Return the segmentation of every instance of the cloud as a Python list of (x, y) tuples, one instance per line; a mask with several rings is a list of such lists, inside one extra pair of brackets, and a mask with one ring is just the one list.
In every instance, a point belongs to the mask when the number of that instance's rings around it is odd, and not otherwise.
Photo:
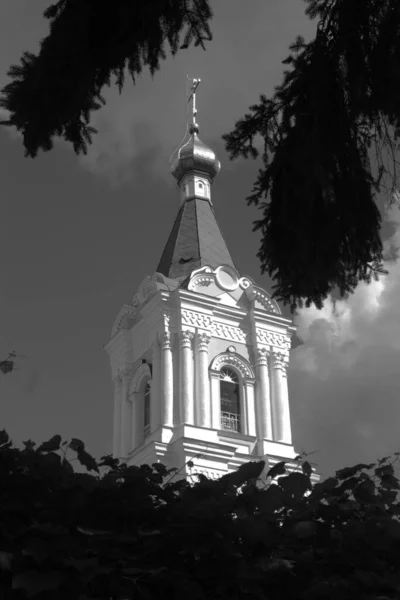
[[(2, 125), (1, 127), (2, 131), (4, 131), (9, 135), (11, 139), (18, 140), (22, 140), (22, 135), (15, 127)], [(0, 121), (5, 121), (9, 119), (10, 113), (5, 109), (0, 107)]]
[(303, 343), (294, 349), (292, 353), (289, 377), (295, 440), (307, 450), (319, 450), (314, 459), (326, 474), (337, 468), (350, 465), (356, 461), (370, 461), (400, 449), (399, 421), (400, 413), (400, 210), (392, 207), (385, 216), (394, 228), (394, 233), (384, 244), (386, 255), (392, 257), (384, 264), (390, 274), (368, 284), (360, 283), (354, 293), (346, 300), (335, 300), (330, 296), (320, 311), (313, 306), (299, 310), (295, 320), (297, 335)]

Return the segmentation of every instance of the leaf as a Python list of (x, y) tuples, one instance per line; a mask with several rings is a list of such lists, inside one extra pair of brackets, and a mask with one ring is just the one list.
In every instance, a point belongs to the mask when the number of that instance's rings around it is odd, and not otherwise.
[(281, 462), (276, 463), (273, 467), (269, 469), (266, 476), (269, 477), (273, 478), (279, 475), (283, 475), (287, 472), (285, 466), (286, 462), (285, 461), (281, 461)]
[(47, 590), (55, 590), (65, 581), (65, 574), (60, 571), (41, 572), (34, 570), (31, 570), (20, 573), (13, 576), (12, 585), (12, 589), (21, 589), (25, 591), (29, 597), (37, 595)]
[(219, 483), (231, 485), (237, 487), (239, 487), (245, 483), (249, 480), (258, 478), (264, 469), (265, 463), (264, 461), (251, 461), (242, 465), (235, 471), (224, 476), (219, 479)]
[(9, 436), (6, 431), (5, 429), (1, 430), (0, 431), (0, 446), (1, 446), (8, 443), (10, 440)]
[(296, 523), (293, 529), (295, 535), (299, 538), (305, 538), (313, 536), (317, 528), (317, 524), (312, 521), (301, 521)]
[(281, 488), (275, 485), (271, 485), (268, 489), (260, 492), (257, 496), (257, 503), (260, 511), (265, 514), (271, 514), (283, 507), (284, 500), (284, 496), (283, 492)]
[(373, 482), (369, 479), (364, 481), (353, 490), (353, 494), (356, 500), (357, 501), (366, 504), (375, 504), (377, 499), (375, 492), (375, 486)]
[(99, 469), (97, 463), (93, 457), (85, 451), (81, 449), (78, 453), (77, 457), (80, 464), (84, 466), (90, 471), (94, 471), (99, 472)]
[(296, 498), (294, 499), (300, 499), (304, 496), (305, 492), (312, 489), (312, 486), (309, 478), (303, 474), (298, 472), (293, 472), (287, 476), (279, 479), (278, 484), (285, 492), (290, 494)]
[(262, 570), (267, 571), (288, 571), (292, 570), (295, 564), (294, 562), (286, 559), (276, 558), (278, 559), (271, 559), (267, 562), (261, 566)]
[(23, 555), (32, 556), (39, 565), (51, 554), (51, 549), (48, 542), (38, 537), (31, 537), (24, 541), (24, 547), (22, 551)]
[(309, 462), (308, 461), (304, 461), (306, 462), (302, 463), (302, 470), (305, 475), (309, 477), (312, 474), (313, 470)]
[(390, 474), (386, 474), (381, 477), (381, 483), (385, 488), (392, 489), (400, 489), (400, 485), (398, 479), (392, 475)]
[(116, 469), (119, 465), (119, 459), (115, 458), (111, 455), (107, 455), (102, 457), (101, 457), (100, 461), (98, 465), (99, 467), (104, 466), (110, 467), (112, 469)]
[(111, 532), (107, 530), (97, 530), (92, 528), (88, 528), (80, 526), (77, 526), (77, 531), (85, 535), (93, 536), (94, 535), (99, 536), (108, 535), (113, 532)]
[(340, 480), (346, 479), (353, 476), (361, 470), (364, 469), (368, 469), (372, 468), (375, 464), (376, 463), (367, 464), (361, 463), (351, 467), (349, 467), (336, 471), (335, 476)]
[(97, 556), (96, 557), (81, 559), (70, 558), (62, 560), (64, 564), (72, 566), (75, 569), (80, 572), (85, 572), (92, 569), (96, 568), (99, 564), (99, 560)]
[(26, 441), (21, 442), (24, 444), (26, 452), (27, 451), (33, 451), (36, 445), (37, 444), (30, 439)]
[(376, 468), (375, 471), (374, 470), (376, 476), (380, 478), (384, 475), (388, 474), (390, 475), (394, 475), (394, 469), (392, 465), (390, 464), (386, 464), (388, 465), (381, 466)]
[(61, 441), (62, 439), (60, 435), (54, 435), (53, 437), (46, 442), (42, 443), (37, 449), (38, 452), (49, 452), (59, 450), (61, 445)]
[(64, 536), (70, 534), (67, 528), (61, 525), (54, 523), (34, 523), (30, 528), (32, 531), (42, 533), (48, 536)]
[(74, 438), (72, 438), (68, 445), (73, 451), (77, 452), (84, 451), (85, 447), (85, 445), (81, 440)]
[(11, 555), (13, 554), (4, 551), (0, 551), (0, 571), (11, 570), (11, 565), (13, 556)]

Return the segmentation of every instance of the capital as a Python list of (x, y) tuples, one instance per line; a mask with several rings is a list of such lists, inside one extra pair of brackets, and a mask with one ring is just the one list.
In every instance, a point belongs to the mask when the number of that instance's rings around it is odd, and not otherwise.
[(288, 365), (288, 358), (284, 355), (280, 353), (275, 353), (271, 356), (273, 356), (273, 368), (281, 370), (285, 375), (286, 373), (286, 369)]
[(192, 341), (194, 337), (194, 333), (189, 330), (185, 330), (180, 332), (180, 337), (181, 347), (184, 348), (191, 348), (192, 346)]
[(259, 366), (268, 366), (268, 359), (271, 355), (270, 351), (266, 348), (257, 348), (256, 351), (256, 365)]
[(171, 332), (167, 331), (161, 334), (161, 339), (160, 339), (162, 350), (170, 350), (172, 347), (172, 337)]
[(124, 382), (126, 382), (130, 380), (132, 376), (132, 369), (131, 367), (127, 367), (119, 370), (119, 377), (121, 381), (121, 383)]
[(207, 332), (197, 333), (196, 340), (197, 344), (197, 348), (199, 352), (203, 351), (203, 352), (208, 350), (208, 345), (211, 339), (211, 335)]

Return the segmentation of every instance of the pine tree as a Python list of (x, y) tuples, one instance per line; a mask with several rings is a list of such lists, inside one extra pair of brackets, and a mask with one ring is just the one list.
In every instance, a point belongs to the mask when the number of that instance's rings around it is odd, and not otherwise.
[(27, 157), (35, 157), (39, 150), (48, 151), (52, 149), (54, 136), (58, 136), (71, 143), (77, 154), (85, 153), (96, 130), (89, 125), (91, 113), (104, 105), (105, 101), (101, 93), (104, 86), (110, 86), (114, 77), (119, 90), (124, 86), (126, 70), (134, 82), (144, 67), (148, 67), (152, 75), (159, 69), (161, 60), (166, 58), (167, 43), (174, 56), (179, 49), (186, 48), (192, 43), (205, 49), (204, 42), (212, 38), (209, 25), (212, 15), (208, 0), (117, 0), (111, 3), (106, 0), (60, 0), (44, 12), (44, 17), (50, 21), (50, 34), (42, 40), (38, 56), (28, 52), (23, 53), (20, 65), (10, 67), (8, 74), (13, 80), (1, 91), (0, 106), (10, 112), (9, 120), (1, 124), (15, 127), (22, 133)]
[[(292, 54), (284, 61), (289, 67), (271, 99), (261, 96), (259, 104), (250, 107), (251, 112), (237, 122), (233, 131), (223, 136), (231, 159), (241, 156), (256, 158), (259, 153), (252, 143), (257, 134), (264, 138), (263, 164), (247, 202), (258, 206), (263, 214), (253, 228), (261, 230), (262, 238), (259, 253), (262, 271), (267, 273), (275, 280), (274, 297), (293, 308), (314, 302), (320, 308), (329, 293), (337, 289), (343, 295), (353, 292), (359, 281), (368, 281), (386, 272), (383, 268), (383, 250), (379, 232), (381, 220), (375, 197), (389, 177), (391, 195), (396, 191), (395, 136), (400, 124), (400, 4), (397, 0), (306, 0), (308, 17), (320, 18), (315, 39), (306, 44), (300, 36), (290, 48)], [(374, 149), (378, 173), (373, 173), (370, 154)], [(389, 154), (389, 166), (383, 159)]]
[[(383, 267), (383, 249), (380, 233), (381, 218), (375, 195), (385, 188), (391, 197), (397, 193), (395, 136), (400, 129), (400, 5), (399, 0), (306, 0), (306, 15), (319, 21), (315, 38), (307, 44), (300, 36), (290, 48), (292, 54), (283, 62), (289, 67), (271, 99), (261, 96), (259, 104), (250, 107), (250, 112), (237, 122), (232, 132), (223, 136), (230, 158), (259, 156), (252, 140), (259, 134), (264, 140), (263, 164), (248, 200), (260, 208), (262, 215), (255, 225), (262, 235), (259, 257), (262, 270), (274, 279), (274, 298), (294, 308), (314, 302), (320, 308), (328, 294), (336, 290), (342, 295), (350, 294), (360, 281), (368, 281), (386, 272)], [(85, 153), (95, 131), (90, 125), (90, 114), (105, 103), (100, 91), (115, 77), (119, 91), (123, 87), (126, 69), (133, 80), (147, 66), (153, 75), (164, 58), (167, 42), (173, 54), (193, 43), (205, 47), (204, 42), (212, 38), (209, 25), (212, 15), (208, 0), (118, 0), (111, 6), (104, 0), (61, 0), (43, 13), (50, 22), (50, 34), (42, 41), (39, 55), (25, 52), (19, 66), (12, 66), (8, 72), (12, 80), (1, 92), (0, 105), (10, 113), (9, 120), (3, 123), (17, 128), (23, 135), (26, 155), (33, 157), (41, 150), (51, 150), (56, 135), (72, 143), (76, 153)], [(372, 151), (377, 165), (376, 174), (371, 161)]]

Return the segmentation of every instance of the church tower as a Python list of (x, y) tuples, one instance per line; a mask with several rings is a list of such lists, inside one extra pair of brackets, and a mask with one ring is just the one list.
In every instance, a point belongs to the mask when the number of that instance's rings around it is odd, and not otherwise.
[(160, 462), (169, 467), (178, 467), (184, 477), (201, 472), (211, 478), (216, 478), (234, 470), (247, 461), (268, 457), (269, 468), (282, 459), (288, 461), (289, 470), (296, 455), (292, 443), (287, 377), (291, 337), (295, 330), (268, 292), (237, 270), (214, 214), (211, 189), (221, 165), (214, 152), (199, 139), (199, 127), (196, 121), (196, 90), (200, 80), (193, 80), (188, 101), (193, 106), (188, 141), (180, 147), (171, 165), (171, 170), (180, 190), (180, 207), (155, 273), (144, 280), (130, 302), (122, 307), (114, 323), (106, 349), (110, 357), (114, 394), (113, 455), (132, 466)]

